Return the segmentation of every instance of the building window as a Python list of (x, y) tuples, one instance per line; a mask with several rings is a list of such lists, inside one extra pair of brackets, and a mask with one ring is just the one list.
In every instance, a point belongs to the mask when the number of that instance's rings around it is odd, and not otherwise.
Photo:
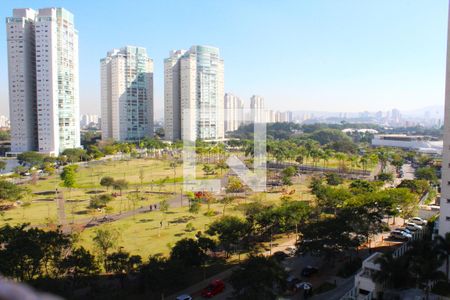
[(448, 215), (446, 218), (446, 221), (450, 221), (450, 217)]

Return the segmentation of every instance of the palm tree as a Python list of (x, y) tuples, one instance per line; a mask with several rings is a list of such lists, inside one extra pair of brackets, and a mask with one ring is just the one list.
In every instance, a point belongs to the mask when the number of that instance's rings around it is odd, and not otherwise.
[(339, 168), (341, 171), (344, 170), (345, 166), (346, 154), (341, 152), (338, 152), (334, 155), (335, 157), (339, 162)]
[(407, 266), (407, 260), (405, 256), (397, 258), (393, 257), (392, 253), (389, 252), (377, 258), (375, 262), (380, 265), (380, 271), (374, 273), (373, 278), (377, 283), (384, 284), (388, 287), (393, 288), (399, 288), (405, 286), (408, 281), (408, 273), (405, 274), (405, 269)]
[(438, 253), (438, 254), (446, 263), (446, 270), (445, 268), (447, 281), (448, 281), (449, 275), (450, 254), (450, 233), (446, 233), (446, 235), (444, 236), (439, 236), (441, 235), (436, 236), (434, 240), (436, 249)]
[(412, 248), (409, 253), (410, 255), (409, 271), (413, 277), (417, 280), (417, 283), (422, 285), (426, 294), (426, 299), (428, 299), (430, 290), (430, 286), (432, 282), (443, 279), (446, 275), (444, 273), (438, 270), (441, 266), (443, 261), (443, 257), (439, 255), (437, 249), (431, 241), (425, 240), (417, 240), (412, 243)]
[(367, 169), (367, 166), (369, 162), (369, 160), (367, 156), (368, 155), (364, 155), (359, 158), (359, 162), (362, 166), (364, 173)]

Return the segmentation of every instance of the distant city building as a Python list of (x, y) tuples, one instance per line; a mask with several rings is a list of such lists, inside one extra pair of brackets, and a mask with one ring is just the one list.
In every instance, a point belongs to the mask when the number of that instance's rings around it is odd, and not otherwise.
[[(164, 95), (165, 117), (165, 138), (172, 141), (184, 138), (192, 140), (200, 139), (207, 140), (220, 140), (224, 138), (224, 117), (223, 113), (224, 103), (224, 63), (220, 56), (218, 48), (207, 46), (192, 46), (189, 51), (182, 50), (172, 51), (169, 58), (164, 60)], [(190, 118), (185, 120), (185, 115)]]
[(0, 128), (9, 128), (10, 126), (10, 122), (8, 118), (6, 116), (0, 115)]
[(250, 99), (250, 107), (252, 114), (252, 119), (255, 123), (259, 123), (266, 122), (267, 114), (265, 107), (264, 98), (260, 96), (256, 95), (253, 95)]
[(244, 104), (242, 100), (238, 97), (230, 93), (226, 93), (224, 98), (225, 118), (225, 132), (233, 131), (237, 130), (244, 120)]
[(27, 9), (13, 9), (13, 16), (6, 18), (8, 58), (8, 66), (11, 130), (11, 153), (17, 153), (28, 151), (37, 151), (48, 154), (57, 155), (65, 149), (80, 147), (80, 139), (78, 69), (78, 33), (74, 26), (74, 17), (70, 12), (62, 8), (46, 8), (37, 10)]
[(99, 116), (95, 114), (83, 114), (81, 117), (81, 119), (80, 124), (81, 128), (94, 127), (98, 127), (99, 121)]
[(121, 141), (130, 140), (135, 140), (153, 136), (153, 61), (148, 56), (145, 48), (132, 46), (127, 46), (120, 49), (114, 49), (107, 53), (107, 57), (101, 60), (101, 117), (102, 139), (112, 139)]
[(391, 122), (394, 122), (392, 123), (397, 124), (401, 122), (401, 114), (399, 110), (397, 109), (393, 109), (391, 113), (391, 118), (390, 116)]

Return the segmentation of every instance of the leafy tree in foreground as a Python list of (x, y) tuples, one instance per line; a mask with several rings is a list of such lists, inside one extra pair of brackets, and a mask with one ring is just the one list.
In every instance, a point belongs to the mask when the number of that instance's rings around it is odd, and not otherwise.
[(193, 239), (189, 238), (185, 238), (176, 242), (175, 246), (172, 249), (170, 255), (170, 259), (174, 260), (178, 260), (186, 266), (201, 266), (207, 257), (204, 251), (200, 246), (199, 242)]
[(237, 244), (249, 233), (250, 227), (248, 223), (244, 220), (240, 218), (233, 216), (223, 216), (223, 217), (211, 223), (206, 233), (213, 236), (217, 235), (220, 243), (223, 247), (227, 254), (231, 251), (233, 244)]
[(251, 256), (248, 260), (241, 265), (239, 269), (233, 271), (230, 280), (234, 290), (234, 299), (243, 300), (261, 299), (266, 300), (274, 299), (285, 291), (287, 274), (283, 268), (276, 260), (262, 256)]
[(75, 277), (73, 278), (78, 278), (82, 276), (97, 275), (100, 271), (100, 270), (94, 256), (87, 250), (83, 247), (79, 247), (81, 248), (76, 248), (72, 250), (70, 254), (62, 260), (60, 264), (60, 268), (65, 271), (65, 275), (69, 275)]
[(94, 244), (99, 253), (101, 261), (102, 259), (106, 268), (106, 260), (109, 249), (110, 250), (117, 247), (120, 236), (120, 232), (113, 228), (104, 226), (104, 227), (96, 229), (93, 239)]

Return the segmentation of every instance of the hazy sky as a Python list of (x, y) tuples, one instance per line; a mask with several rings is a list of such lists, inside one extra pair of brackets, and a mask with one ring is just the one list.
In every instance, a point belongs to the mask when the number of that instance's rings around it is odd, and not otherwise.
[(74, 13), (76, 27), (79, 31), (80, 63), (80, 97), (82, 113), (99, 113), (99, 61), (108, 50), (129, 44), (146, 47), (150, 56), (154, 59), (156, 117), (161, 117), (163, 98), (163, 60), (171, 49), (185, 49), (194, 44), (206, 44), (219, 47), (225, 63), (225, 91), (234, 93), (244, 99), (247, 105), (252, 94), (263, 95), (269, 107), (281, 110), (315, 110), (338, 111), (385, 110), (396, 107), (403, 110), (443, 104), (448, 0), (380, 0), (372, 1), (350, 0), (245, 0), (161, 0), (157, 1), (141, 0), (52, 0), (0, 0), (0, 17), (2, 21), (0, 31), (0, 114), (8, 114), (7, 62), (4, 18), (12, 14), (12, 7), (64, 7)]

